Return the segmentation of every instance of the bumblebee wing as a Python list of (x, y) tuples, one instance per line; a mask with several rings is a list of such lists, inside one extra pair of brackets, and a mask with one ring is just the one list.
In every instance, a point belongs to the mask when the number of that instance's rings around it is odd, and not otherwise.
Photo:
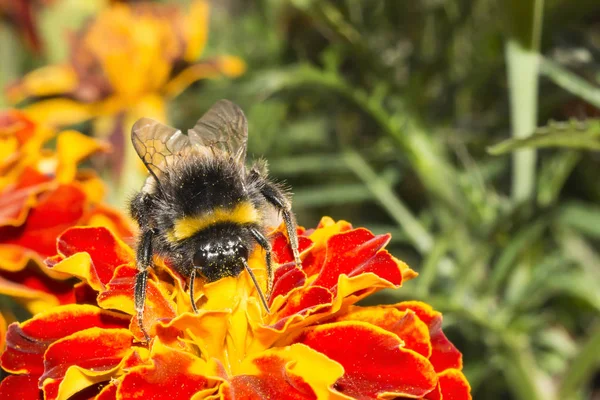
[(207, 111), (198, 121), (194, 127), (188, 131), (188, 135), (193, 145), (208, 149), (214, 154), (219, 152), (228, 155), (243, 166), (245, 162), (246, 155), (248, 131), (246, 118), (242, 110), (235, 104), (227, 100), (220, 100)]
[(152, 119), (146, 118), (142, 118), (133, 125), (132, 132), (132, 143), (137, 153), (144, 163), (148, 170), (154, 177), (160, 186), (160, 177), (166, 173), (166, 169), (178, 162), (179, 159), (192, 148), (190, 138), (183, 134), (180, 130), (170, 127)]

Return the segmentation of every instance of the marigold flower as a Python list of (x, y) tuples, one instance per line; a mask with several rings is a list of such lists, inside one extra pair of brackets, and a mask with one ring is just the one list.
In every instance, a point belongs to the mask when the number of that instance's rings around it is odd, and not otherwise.
[(97, 136), (105, 136), (117, 131), (126, 132), (134, 121), (143, 116), (165, 121), (165, 101), (176, 96), (188, 86), (197, 80), (219, 76), (238, 76), (244, 72), (246, 66), (238, 57), (222, 56), (196, 62), (203, 50), (207, 38), (208, 18), (208, 3), (204, 0), (194, 0), (187, 11), (173, 5), (144, 3), (126, 4), (115, 3), (103, 11), (72, 40), (70, 63), (45, 66), (28, 74), (21, 80), (8, 88), (7, 95), (14, 103), (29, 97), (38, 97), (42, 99), (24, 108), (25, 112), (36, 120), (56, 125), (68, 125), (95, 118), (95, 128)]
[[(462, 372), (462, 356), (441, 331), (441, 315), (422, 302), (404, 302), (392, 306), (358, 307), (354, 303), (383, 288), (397, 288), (406, 280), (414, 278), (416, 273), (384, 250), (390, 235), (375, 235), (363, 228), (354, 229), (349, 223), (324, 218), (314, 230), (299, 229), (299, 245), (304, 265), (300, 269), (293, 261), (284, 229), (275, 230), (270, 236), (277, 268), (268, 313), (261, 306), (256, 289), (247, 273), (202, 285), (197, 292), (200, 313), (193, 314), (184, 280), (157, 257), (148, 287), (144, 327), (152, 339), (146, 343), (136, 321), (133, 298), (135, 259), (133, 250), (108, 230), (100, 227), (74, 227), (63, 233), (57, 243), (58, 254), (46, 261), (49, 269), (79, 278), (87, 290), (77, 303), (53, 308), (22, 323), (9, 325), (1, 366), (11, 374), (0, 383), (0, 396), (38, 399), (41, 390), (46, 399), (82, 398), (107, 399), (159, 399), (177, 393), (177, 398), (248, 399), (258, 398), (289, 399), (371, 399), (382, 398), (470, 399), (470, 388)], [(266, 283), (264, 255), (258, 248), (250, 257), (249, 264), (262, 284)]]
[(18, 110), (0, 111), (0, 294), (9, 295), (21, 303), (33, 314), (53, 306), (75, 302), (76, 291), (68, 280), (72, 276), (55, 272), (43, 266), (43, 260), (56, 253), (56, 239), (67, 228), (78, 225), (107, 226), (121, 236), (133, 235), (129, 223), (119, 213), (101, 203), (104, 192), (103, 184), (92, 171), (77, 170), (77, 164), (95, 152), (105, 150), (106, 146), (75, 131), (65, 131), (57, 135), (55, 152), (43, 148), (44, 144), (55, 135), (51, 130), (34, 122)]

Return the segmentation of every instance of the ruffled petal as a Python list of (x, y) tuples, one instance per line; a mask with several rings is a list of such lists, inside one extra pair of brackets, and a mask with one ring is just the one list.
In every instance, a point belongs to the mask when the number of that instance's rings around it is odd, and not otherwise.
[(471, 400), (472, 397), (470, 392), (471, 390), (470, 386), (464, 375), (460, 370), (454, 369), (447, 369), (439, 374), (438, 390), (432, 392), (425, 397), (428, 400), (452, 400), (456, 399), (465, 400)]
[(260, 354), (246, 358), (235, 375), (224, 387), (223, 398), (232, 400), (241, 399), (329, 399), (339, 397), (333, 387), (336, 382), (345, 373), (341, 365), (307, 346), (300, 344), (296, 344), (288, 347), (270, 349)]
[(207, 394), (215, 392), (221, 381), (220, 377), (212, 376), (206, 362), (190, 353), (173, 349), (164, 345), (159, 341), (154, 341), (150, 357), (151, 365), (132, 367), (124, 377), (117, 390), (117, 398), (122, 400), (137, 399), (153, 400), (164, 399), (166, 393), (184, 399), (190, 398), (196, 393), (202, 391)]
[(75, 227), (69, 229), (59, 236), (56, 245), (60, 258), (51, 259), (49, 264), (53, 270), (70, 274), (84, 280), (92, 287), (97, 290), (101, 290), (112, 278), (117, 267), (124, 265), (130, 265), (133, 269), (134, 257), (133, 250), (107, 229), (103, 227)]
[(335, 319), (338, 321), (359, 321), (366, 322), (379, 327), (389, 332), (396, 334), (404, 343), (404, 347), (412, 350), (428, 358), (431, 356), (432, 349), (429, 332), (427, 325), (418, 318), (412, 310), (400, 311), (394, 307), (384, 306), (361, 307), (355, 306), (351, 306), (346, 313)]
[(437, 377), (432, 365), (426, 358), (411, 350), (403, 348), (403, 342), (395, 335), (373, 325), (362, 322), (338, 322), (306, 328), (294, 342), (303, 343), (342, 365), (344, 369), (344, 376), (337, 381), (335, 388), (343, 394), (357, 398), (392, 398), (401, 396), (410, 397), (422, 397), (434, 389), (437, 383)]
[(49, 346), (44, 355), (44, 372), (40, 379), (46, 399), (68, 398), (76, 393), (97, 383), (109, 380), (125, 360), (132, 364), (131, 359), (139, 360), (139, 356), (131, 356), (136, 354), (132, 348), (133, 335), (126, 329), (89, 328), (58, 340)]
[(432, 352), (430, 360), (438, 373), (450, 368), (462, 370), (462, 355), (458, 350), (448, 339), (442, 331), (442, 314), (434, 310), (428, 304), (416, 301), (398, 303), (395, 307), (401, 310), (411, 310), (428, 326), (431, 338)]
[(47, 348), (54, 342), (82, 330), (97, 327), (109, 329), (114, 328), (126, 328), (129, 323), (129, 317), (88, 305), (67, 305), (53, 308), (46, 312), (35, 316), (31, 319), (21, 324), (10, 324), (6, 338), (7, 347), (0, 360), (3, 369), (9, 372), (17, 374), (25, 374), (40, 375), (44, 372), (43, 356)]

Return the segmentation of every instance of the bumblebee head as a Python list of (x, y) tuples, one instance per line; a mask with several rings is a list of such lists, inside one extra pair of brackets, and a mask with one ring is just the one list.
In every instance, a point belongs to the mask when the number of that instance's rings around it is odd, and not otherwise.
[(249, 255), (249, 251), (240, 238), (228, 238), (226, 239), (217, 239), (204, 243), (195, 253), (193, 259), (194, 267), (211, 282), (226, 276), (237, 276), (243, 269)]

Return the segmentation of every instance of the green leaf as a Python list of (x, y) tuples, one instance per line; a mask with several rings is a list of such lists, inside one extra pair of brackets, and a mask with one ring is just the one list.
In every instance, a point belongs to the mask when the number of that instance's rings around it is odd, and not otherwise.
[(569, 202), (560, 207), (556, 222), (564, 226), (568, 226), (596, 239), (600, 238), (600, 206), (581, 202)]
[(566, 371), (559, 389), (559, 394), (558, 398), (564, 399), (568, 398), (572, 398), (575, 393), (577, 393), (592, 376), (594, 372), (600, 365), (600, 323), (596, 323), (588, 338), (572, 361), (570, 367)]
[(569, 92), (579, 97), (594, 106), (600, 108), (600, 88), (596, 87), (580, 77), (548, 59), (542, 59), (540, 65), (540, 73), (552, 80), (555, 84)]
[(525, 138), (517, 138), (506, 140), (488, 148), (489, 154), (498, 155), (524, 148), (568, 148), (594, 150), (600, 150), (600, 120), (594, 119), (583, 121), (571, 120), (567, 122), (552, 122), (547, 126), (536, 129), (533, 135)]

